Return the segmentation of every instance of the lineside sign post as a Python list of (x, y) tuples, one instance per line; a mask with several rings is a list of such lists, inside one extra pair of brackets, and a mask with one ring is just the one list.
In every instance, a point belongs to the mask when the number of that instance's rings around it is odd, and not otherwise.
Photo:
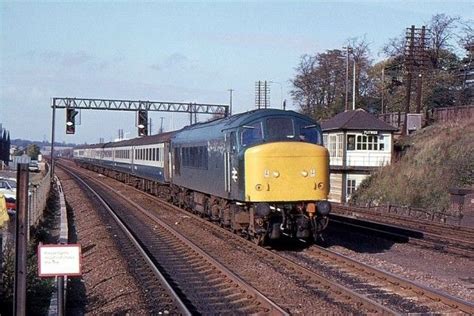
[(39, 245), (38, 250), (38, 270), (39, 268), (38, 276), (43, 277), (70, 276), (81, 276), (81, 248), (79, 244), (70, 244), (66, 245), (56, 244), (52, 245)]

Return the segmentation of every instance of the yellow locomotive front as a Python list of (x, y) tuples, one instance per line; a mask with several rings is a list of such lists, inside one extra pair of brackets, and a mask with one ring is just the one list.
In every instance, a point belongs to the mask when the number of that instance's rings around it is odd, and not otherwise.
[(254, 235), (259, 242), (264, 238), (277, 239), (283, 234), (302, 239), (319, 238), (322, 231), (326, 228), (331, 205), (327, 200), (330, 188), (329, 181), (329, 152), (322, 144), (322, 137), (320, 128), (316, 123), (296, 115), (292, 116), (282, 117), (269, 117), (245, 124), (241, 129), (240, 142), (244, 148), (243, 161), (245, 176), (243, 186), (243, 198), (251, 214), (249, 230), (250, 235)]
[(277, 142), (260, 145), (249, 149), (245, 152), (245, 198), (247, 202), (289, 202), (326, 200), (329, 192), (329, 168), (328, 163), (329, 159), (327, 149), (321, 146), (302, 142)]

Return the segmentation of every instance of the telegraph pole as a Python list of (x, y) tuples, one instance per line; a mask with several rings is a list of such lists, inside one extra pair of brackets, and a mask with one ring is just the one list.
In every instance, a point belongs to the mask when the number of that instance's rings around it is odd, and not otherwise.
[(26, 297), (27, 287), (26, 283), (27, 271), (27, 245), (29, 228), (28, 221), (28, 195), (29, 175), (28, 164), (17, 164), (17, 178), (18, 180), (16, 196), (17, 210), (16, 218), (15, 267), (14, 304), (14, 315), (24, 316), (26, 312)]
[(163, 132), (163, 123), (164, 117), (160, 117), (161, 122), (160, 125), (159, 134), (162, 134)]
[(52, 109), (52, 113), (51, 132), (51, 151), (50, 156), (51, 154), (51, 160), (50, 181), (53, 182), (54, 180), (54, 171), (55, 165), (54, 156), (54, 152), (55, 132), (55, 126), (56, 106), (56, 102), (54, 98), (53, 100)]
[(353, 95), (352, 110), (355, 110), (356, 94), (356, 61), (354, 58), (353, 63)]
[(349, 75), (349, 56), (351, 48), (352, 47), (348, 46), (346, 47), (342, 47), (346, 49), (346, 68), (345, 87), (345, 111), (348, 111), (348, 93)]
[(405, 111), (405, 116), (402, 134), (405, 135), (407, 134), (407, 127), (408, 122), (407, 121), (409, 111), (410, 113), (411, 90), (412, 79), (412, 75), (414, 60), (413, 56), (414, 48), (414, 39), (415, 27), (416, 26), (412, 25), (409, 32), (407, 36), (408, 45), (408, 49), (406, 61), (406, 72), (407, 70), (406, 77), (407, 77), (406, 84), (406, 88)]
[(407, 133), (406, 129), (407, 127), (407, 116), (410, 111), (411, 89), (413, 74), (418, 74), (417, 78), (416, 97), (416, 114), (421, 112), (422, 95), (423, 73), (424, 69), (426, 66), (428, 57), (426, 53), (427, 52), (426, 48), (427, 38), (425, 25), (420, 29), (412, 25), (407, 31), (406, 39), (405, 54), (406, 83), (405, 118), (404, 130), (403, 133)]
[(416, 113), (421, 113), (422, 93), (423, 74), (423, 70), (425, 63), (426, 58), (425, 49), (425, 26), (422, 26), (421, 33), (418, 57), (421, 59), (421, 67), (418, 75), (417, 82), (417, 88), (416, 109)]
[(270, 88), (267, 81), (266, 80), (264, 81), (259, 81), (255, 82), (255, 100), (256, 106), (258, 109), (263, 108), (261, 107), (266, 108), (270, 106), (269, 101), (270, 103)]

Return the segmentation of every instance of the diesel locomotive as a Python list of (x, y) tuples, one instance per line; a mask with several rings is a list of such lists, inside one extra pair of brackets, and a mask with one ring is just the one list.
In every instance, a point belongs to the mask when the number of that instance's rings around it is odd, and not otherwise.
[(177, 131), (117, 142), (85, 146), (79, 146), (74, 149), (74, 158), (80, 164), (99, 172), (103, 172), (129, 183), (136, 183), (149, 192), (166, 197), (176, 205), (186, 208), (238, 233), (244, 234), (259, 244), (287, 235), (299, 239), (317, 239), (327, 225), (331, 206), (327, 199), (329, 191), (329, 153), (323, 145), (320, 126), (313, 120), (299, 113), (274, 109), (260, 109), (208, 122), (191, 125)]

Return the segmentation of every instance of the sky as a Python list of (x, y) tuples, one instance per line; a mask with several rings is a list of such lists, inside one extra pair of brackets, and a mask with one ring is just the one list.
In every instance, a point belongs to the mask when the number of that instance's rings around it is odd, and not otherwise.
[[(291, 80), (302, 55), (319, 53), (344, 46), (350, 38), (365, 38), (370, 43), (371, 57), (375, 60), (382, 59), (381, 49), (388, 39), (400, 36), (410, 25), (425, 25), (434, 14), (442, 13), (468, 20), (474, 19), (474, 2), (470, 1), (191, 1), (158, 1), (152, 2), (130, 1), (52, 1), (17, 2), (0, 0), (0, 123), (9, 130), (12, 139), (51, 140), (52, 97), (94, 98), (229, 104), (229, 89), (233, 89), (233, 113), (255, 109), (255, 82), (261, 80), (271, 81), (271, 107), (281, 107), (281, 100), (287, 99), (288, 109), (296, 109), (291, 100)], [(97, 143), (101, 137), (107, 142), (117, 138), (119, 129), (123, 129), (126, 137), (136, 137), (135, 115), (131, 112), (81, 110), (75, 135), (65, 135), (65, 110), (56, 110), (56, 141), (78, 143)], [(153, 134), (159, 129), (162, 116), (164, 131), (180, 128), (189, 122), (189, 115), (181, 113), (150, 112)], [(206, 120), (210, 116), (200, 115), (199, 120)]]

